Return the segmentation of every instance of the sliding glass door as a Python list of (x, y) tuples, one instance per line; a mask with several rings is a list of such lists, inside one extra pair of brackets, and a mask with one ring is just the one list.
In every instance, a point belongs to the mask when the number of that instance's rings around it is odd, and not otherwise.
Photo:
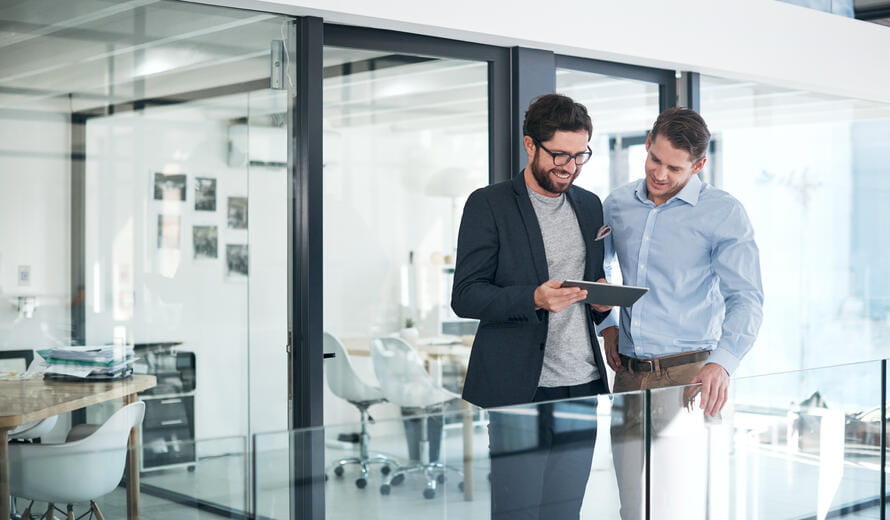
[[(295, 91), (288, 79), (297, 56), (283, 52), (292, 18), (174, 1), (107, 2), (83, 0), (62, 3), (37, 0), (3, 5), (4, 38), (0, 45), (0, 122), (4, 145), (1, 152), (0, 289), (13, 304), (0, 308), (0, 349), (33, 349), (66, 345), (126, 344), (135, 346), (134, 370), (157, 375), (157, 386), (140, 396), (148, 408), (140, 432), (143, 493), (162, 497), (191, 510), (196, 503), (221, 512), (244, 512), (250, 503), (249, 437), (254, 433), (288, 428), (287, 355), (288, 242), (287, 149), (288, 99)], [(117, 403), (64, 418), (48, 440), (63, 441), (70, 423), (103, 421)], [(112, 506), (106, 516), (122, 517)]]

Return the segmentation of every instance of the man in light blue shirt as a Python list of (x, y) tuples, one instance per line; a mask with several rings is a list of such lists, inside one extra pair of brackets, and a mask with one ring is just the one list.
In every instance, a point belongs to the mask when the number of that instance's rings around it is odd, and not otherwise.
[[(620, 331), (613, 316), (598, 326), (604, 339), (607, 362), (616, 372), (614, 393), (692, 384), (697, 386), (653, 393), (652, 410), (653, 457), (679, 457), (686, 463), (694, 462), (690, 449), (702, 451), (690, 438), (704, 431), (699, 412), (699, 426), (689, 422), (695, 415), (684, 411), (700, 390), (700, 407), (706, 416), (716, 416), (726, 402), (730, 376), (753, 344), (762, 320), (762, 293), (758, 251), (749, 219), (739, 200), (701, 181), (698, 175), (705, 163), (710, 134), (703, 119), (691, 109), (675, 108), (661, 113), (646, 141), (645, 178), (616, 189), (604, 202), (604, 220), (611, 228), (611, 246), (619, 262), (624, 284), (648, 287), (650, 291), (632, 306), (620, 309)], [(625, 416), (613, 423), (613, 452), (621, 493), (623, 518), (639, 518), (641, 502), (639, 493), (642, 464), (639, 445), (642, 412), (638, 398), (629, 396), (615, 401)], [(677, 486), (676, 465), (650, 460), (651, 482), (654, 518), (703, 518), (703, 501), (692, 499)], [(682, 487), (701, 495), (703, 488), (692, 484), (683, 473)], [(671, 435), (682, 442), (670, 444), (667, 438)]]

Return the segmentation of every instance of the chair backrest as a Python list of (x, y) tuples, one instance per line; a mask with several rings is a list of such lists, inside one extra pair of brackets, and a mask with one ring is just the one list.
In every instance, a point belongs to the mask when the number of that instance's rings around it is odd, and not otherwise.
[(398, 337), (383, 337), (372, 340), (371, 351), (375, 371), (384, 395), (389, 401), (400, 406), (424, 408), (436, 405), (457, 397), (436, 385), (424, 367), (421, 358), (413, 347)]
[(9, 444), (10, 488), (13, 496), (40, 501), (66, 504), (89, 501), (109, 493), (117, 487), (124, 471), (130, 431), (142, 422), (146, 405), (142, 402), (137, 402), (126, 406), (116, 412), (92, 434), (78, 441), (59, 444)]
[(24, 424), (9, 431), (8, 435), (10, 439), (18, 439), (22, 440), (33, 439), (37, 439), (45, 436), (54, 428), (58, 420), (58, 415), (33, 422)]
[(353, 403), (376, 401), (383, 400), (383, 395), (380, 389), (364, 382), (359, 376), (353, 366), (346, 349), (338, 339), (325, 331), (324, 336), (324, 352), (334, 354), (333, 358), (325, 359), (325, 370), (329, 387), (336, 396)]

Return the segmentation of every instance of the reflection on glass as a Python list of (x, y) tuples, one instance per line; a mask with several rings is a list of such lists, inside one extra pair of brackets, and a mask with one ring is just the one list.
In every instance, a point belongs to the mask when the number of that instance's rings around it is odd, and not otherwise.
[[(286, 423), (286, 151), (287, 91), (269, 89), (270, 42), (284, 39), (287, 17), (177, 2), (33, 1), (3, 5), (4, 37), (0, 45), (0, 213), (0, 349), (22, 349), (73, 344), (136, 343), (137, 368), (159, 377), (155, 394), (145, 398), (148, 409), (141, 434), (149, 451), (144, 468), (155, 486), (179, 492), (198, 482), (202, 459), (230, 457), (231, 464), (248, 469), (243, 440), (253, 432), (285, 429)], [(243, 510), (248, 471), (228, 481), (239, 489), (237, 502), (225, 504)], [(62, 420), (48, 440), (64, 440), (70, 421)], [(193, 441), (228, 436), (243, 439), (236, 445)], [(97, 407), (85, 413), (87, 421), (98, 422), (110, 411)], [(201, 487), (194, 494), (212, 502), (218, 490)]]
[(701, 76), (702, 114), (708, 123), (716, 145), (710, 161), (714, 165), (717, 186), (730, 192), (746, 206), (760, 247), (765, 298), (763, 327), (757, 341), (740, 370), (748, 374), (821, 366), (890, 356), (890, 264), (886, 260), (890, 252), (888, 241), (882, 239), (890, 214), (886, 201), (890, 187), (885, 165), (890, 148), (890, 105), (807, 92), (756, 83)]
[[(827, 518), (843, 507), (862, 508), (864, 515), (878, 515), (877, 498), (880, 493), (880, 466), (879, 419), (875, 422), (874, 409), (880, 409), (881, 383), (881, 364), (873, 362), (733, 380), (730, 397), (719, 421), (703, 418), (701, 410), (695, 407), (688, 415), (695, 423), (685, 425), (683, 436), (678, 438), (681, 448), (662, 444), (661, 438), (678, 433), (675, 423), (660, 426), (657, 420), (652, 421), (651, 467), (654, 511), (668, 499), (655, 492), (659, 485), (656, 478), (681, 478), (683, 489), (697, 478), (700, 483), (689, 487), (688, 500), (678, 507), (687, 507), (694, 499), (713, 518), (741, 519), (752, 518)], [(678, 387), (651, 391), (652, 405), (684, 389)], [(835, 384), (836, 376), (858, 384), (842, 387)], [(650, 413), (657, 416), (659, 408), (653, 405)]]
[(564, 94), (585, 105), (593, 121), (593, 135), (590, 144), (594, 154), (590, 162), (585, 165), (581, 176), (576, 180), (576, 184), (597, 194), (603, 201), (611, 190), (644, 175), (643, 167), (645, 158), (644, 143), (646, 134), (658, 116), (659, 104), (659, 89), (657, 84), (566, 69), (557, 69), (556, 84), (557, 92)]

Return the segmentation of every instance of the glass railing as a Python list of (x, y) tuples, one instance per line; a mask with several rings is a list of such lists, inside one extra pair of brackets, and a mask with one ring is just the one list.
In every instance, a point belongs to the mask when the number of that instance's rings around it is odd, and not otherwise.
[[(580, 511), (582, 518), (620, 518), (821, 519), (851, 514), (879, 518), (884, 502), (886, 411), (881, 404), (886, 392), (886, 360), (735, 379), (719, 417), (705, 417), (695, 401), (687, 407), (688, 397), (700, 389), (680, 386), (589, 398), (555, 401), (485, 410), (457, 401), (439, 409), (400, 409), (386, 402), (370, 407), (377, 420), (234, 438), (148, 443), (132, 448), (142, 457), (174, 449), (197, 453), (197, 462), (141, 472), (138, 505), (144, 517), (197, 518), (208, 513), (235, 518), (317, 518), (336, 519), (432, 518), (490, 519), (493, 508), (506, 519), (536, 510), (539, 518), (560, 518), (567, 511)], [(29, 504), (35, 517), (46, 512), (46, 490), (34, 489), (33, 471), (72, 472), (54, 485), (74, 498), (76, 516), (86, 512), (93, 497), (106, 518), (127, 517), (127, 478), (119, 487), (90, 498), (80, 482), (90, 476), (84, 465), (106, 466), (108, 459), (73, 461), (74, 454), (43, 444), (23, 455), (22, 444), (10, 441), (8, 457), (13, 510), (20, 515)], [(63, 492), (53, 500), (64, 516)], [(96, 455), (107, 455), (114, 450), (103, 446)]]

